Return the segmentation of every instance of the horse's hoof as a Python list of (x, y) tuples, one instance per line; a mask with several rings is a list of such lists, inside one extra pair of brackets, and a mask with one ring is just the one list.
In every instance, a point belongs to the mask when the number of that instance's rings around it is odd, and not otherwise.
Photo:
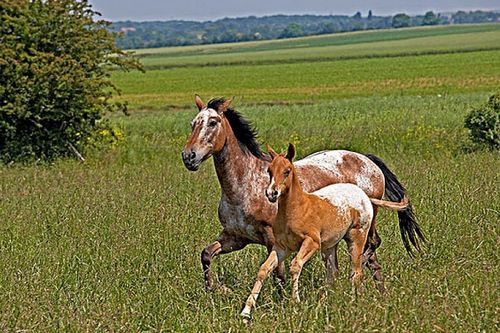
[(378, 283), (376, 286), (376, 288), (382, 296), (384, 296), (386, 292), (386, 289), (383, 283)]

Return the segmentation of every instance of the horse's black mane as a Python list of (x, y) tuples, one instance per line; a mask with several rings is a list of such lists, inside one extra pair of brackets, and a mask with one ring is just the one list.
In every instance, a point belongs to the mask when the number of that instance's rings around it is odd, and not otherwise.
[[(250, 122), (245, 119), (242, 115), (233, 109), (229, 108), (224, 112), (224, 115), (228, 121), (239, 143), (245, 148), (252, 154), (258, 158), (264, 160), (269, 161), (270, 159), (269, 155), (263, 152), (260, 147), (259, 143), (257, 141), (258, 136), (256, 131), (253, 127)], [(209, 101), (207, 107), (218, 111), (219, 107), (227, 100), (224, 98), (214, 98)]]

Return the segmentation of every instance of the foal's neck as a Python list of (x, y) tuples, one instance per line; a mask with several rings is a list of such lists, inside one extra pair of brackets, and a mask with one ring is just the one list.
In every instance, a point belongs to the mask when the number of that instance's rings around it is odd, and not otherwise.
[(294, 210), (298, 209), (303, 201), (305, 192), (304, 192), (300, 183), (297, 175), (294, 168), (288, 177), (292, 177), (291, 184), (286, 193), (281, 195), (279, 198), (278, 207), (278, 215), (284, 218), (289, 214), (293, 214)]

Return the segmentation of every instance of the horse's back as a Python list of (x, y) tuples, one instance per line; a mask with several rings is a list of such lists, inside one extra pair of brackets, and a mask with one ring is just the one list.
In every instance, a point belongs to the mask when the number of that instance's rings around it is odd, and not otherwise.
[(377, 198), (381, 198), (384, 193), (385, 183), (384, 176), (380, 168), (367, 157), (359, 153), (345, 150), (331, 150), (329, 151), (321, 151), (308, 156), (294, 163), (304, 190), (310, 192), (320, 189), (330, 184), (339, 183), (350, 183), (358, 186), (371, 197)]

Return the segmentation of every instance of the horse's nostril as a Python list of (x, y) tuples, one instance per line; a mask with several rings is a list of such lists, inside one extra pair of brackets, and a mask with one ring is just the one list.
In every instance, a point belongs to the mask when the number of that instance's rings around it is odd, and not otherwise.
[(190, 159), (195, 159), (196, 158), (196, 154), (193, 150), (193, 152), (191, 152), (190, 156), (189, 154)]
[(276, 190), (274, 191), (273, 192), (273, 196), (278, 196), (278, 191)]

